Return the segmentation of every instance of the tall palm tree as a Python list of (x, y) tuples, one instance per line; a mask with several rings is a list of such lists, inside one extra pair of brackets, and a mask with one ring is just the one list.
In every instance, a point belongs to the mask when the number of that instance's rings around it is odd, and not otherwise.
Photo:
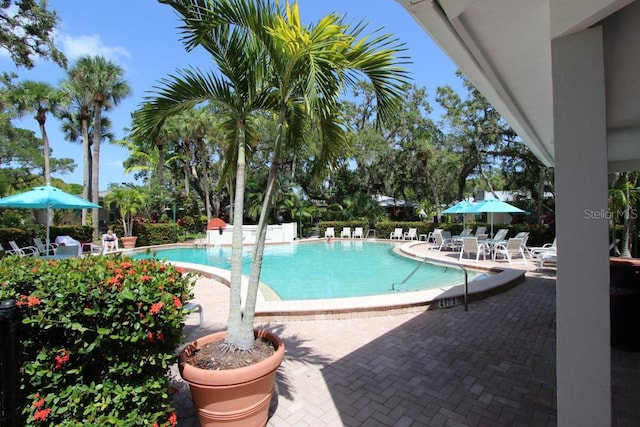
[(40, 82), (29, 80), (18, 83), (13, 92), (11, 97), (17, 111), (20, 116), (24, 116), (31, 113), (35, 113), (34, 119), (38, 122), (43, 144), (44, 168), (44, 179), (47, 184), (51, 183), (50, 151), (50, 147), (45, 125), (48, 113), (54, 114), (66, 101), (65, 94), (58, 89), (45, 82)]
[[(218, 99), (234, 106), (232, 111), (247, 114), (247, 105), (276, 113), (278, 130), (272, 149), (269, 175), (258, 227), (258, 233), (244, 310), (240, 310), (242, 297), (240, 285), (241, 271), (242, 233), (233, 233), (230, 307), (226, 341), (229, 347), (241, 350), (251, 349), (254, 341), (253, 323), (259, 278), (266, 235), (266, 225), (273, 192), (283, 160), (297, 152), (305, 143), (304, 134), (313, 128), (319, 132), (322, 141), (316, 162), (319, 171), (335, 160), (347, 144), (338, 109), (338, 96), (345, 85), (351, 86), (361, 74), (372, 80), (378, 100), (378, 118), (386, 119), (402, 96), (399, 88), (405, 77), (405, 72), (397, 65), (395, 55), (399, 48), (388, 35), (372, 38), (360, 37), (365, 25), (347, 26), (335, 15), (330, 15), (311, 27), (302, 27), (296, 3), (283, 9), (267, 1), (219, 0), (160, 0), (170, 5), (181, 15), (184, 23), (181, 29), (185, 46), (189, 49), (201, 46), (211, 53), (224, 79), (221, 86), (229, 89), (228, 96)], [(247, 144), (244, 136), (239, 133), (234, 153), (226, 158), (235, 160), (236, 178), (234, 229), (242, 226)], [(204, 89), (212, 95), (220, 79), (189, 74), (166, 84), (170, 89), (181, 85)], [(168, 114), (188, 105), (184, 94), (171, 90), (162, 92), (154, 104)], [(265, 103), (246, 102), (265, 92)], [(157, 115), (160, 109), (156, 108), (150, 115)]]
[[(93, 203), (99, 204), (99, 180), (100, 146), (102, 134), (101, 128), (103, 112), (116, 106), (132, 92), (129, 85), (123, 78), (124, 71), (121, 67), (101, 56), (87, 56), (79, 59), (70, 72), (70, 77), (77, 86), (78, 93), (84, 99), (90, 96), (93, 113), (93, 127), (91, 185), (91, 199)], [(92, 209), (92, 224), (94, 228), (94, 240), (98, 235), (98, 209)]]
[[(89, 125), (92, 115), (92, 105), (91, 94), (88, 89), (83, 83), (82, 76), (87, 73), (81, 68), (76, 64), (68, 70), (66, 79), (61, 82), (61, 90), (65, 92), (70, 100), (70, 104), (66, 112), (62, 113), (62, 118), (66, 123), (66, 128), (63, 128), (68, 139), (75, 141), (77, 138), (75, 125), (73, 131), (69, 124), (78, 120), (82, 142), (83, 162), (83, 198), (87, 200), (92, 199), (91, 194), (91, 173), (92, 163), (91, 146), (89, 136)], [(87, 215), (87, 209), (82, 209), (82, 225), (86, 225)]]

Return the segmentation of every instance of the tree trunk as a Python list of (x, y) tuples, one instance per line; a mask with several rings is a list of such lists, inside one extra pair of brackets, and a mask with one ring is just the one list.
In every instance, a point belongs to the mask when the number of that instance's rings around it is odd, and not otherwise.
[[(92, 202), (99, 205), (99, 174), (101, 127), (101, 117), (102, 107), (101, 103), (96, 101), (95, 104), (93, 134), (93, 147), (92, 170)], [(93, 241), (98, 241), (99, 231), (99, 208), (93, 208), (92, 213)]]
[[(86, 200), (92, 200), (91, 191), (91, 175), (92, 167), (91, 163), (92, 159), (91, 152), (91, 145), (89, 140), (88, 127), (88, 119), (83, 111), (81, 121), (82, 142), (83, 158), (83, 198)], [(82, 209), (82, 219), (81, 224), (86, 226), (87, 222), (88, 209)]]
[(538, 182), (537, 189), (538, 197), (535, 201), (536, 205), (536, 223), (542, 226), (543, 222), (543, 213), (544, 199), (545, 179), (546, 177), (544, 167), (540, 166)]
[(251, 341), (248, 347), (246, 343), (246, 338), (241, 334), (242, 316), (242, 300), (241, 285), (242, 279), (243, 223), (244, 199), (246, 171), (245, 144), (244, 126), (241, 125), (239, 140), (236, 176), (236, 190), (235, 201), (236, 209), (234, 213), (232, 243), (232, 248), (230, 282), (230, 297), (228, 322), (226, 339), (225, 343), (232, 348), (250, 348), (253, 346), (253, 330), (251, 333)]

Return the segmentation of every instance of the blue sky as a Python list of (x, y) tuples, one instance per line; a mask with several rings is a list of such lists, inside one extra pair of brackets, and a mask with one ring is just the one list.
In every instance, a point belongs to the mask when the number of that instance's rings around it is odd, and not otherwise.
[[(112, 130), (118, 140), (125, 135), (124, 129), (130, 125), (130, 114), (138, 108), (158, 80), (166, 77), (177, 69), (193, 66), (211, 70), (212, 62), (204, 51), (185, 52), (176, 28), (180, 24), (172, 8), (152, 0), (90, 0), (82, 2), (63, 0), (49, 0), (49, 8), (57, 11), (61, 21), (55, 40), (72, 65), (81, 56), (98, 54), (105, 56), (125, 70), (124, 77), (132, 88), (132, 95), (107, 114), (113, 122)], [(430, 103), (435, 106), (434, 94), (438, 86), (451, 85), (459, 92), (461, 85), (455, 74), (456, 68), (399, 3), (394, 0), (299, 0), (301, 17), (305, 23), (313, 22), (331, 12), (337, 12), (356, 22), (363, 20), (368, 23), (369, 32), (379, 28), (398, 37), (406, 45), (412, 64), (408, 67), (416, 84), (427, 88)], [(80, 143), (71, 143), (64, 140), (58, 120), (50, 116), (46, 124), (54, 157), (69, 157), (74, 159), (77, 165), (74, 173), (62, 175), (53, 175), (71, 183), (82, 184), (82, 156)], [(127, 157), (126, 149), (104, 143), (101, 148), (100, 189), (106, 189), (108, 184), (132, 181), (132, 177), (124, 174), (122, 163)], [(66, 72), (50, 62), (40, 61), (33, 70), (16, 69), (6, 55), (0, 55), (0, 65), (3, 71), (16, 71), (20, 78), (48, 82), (55, 85), (64, 78)], [(29, 116), (17, 122), (18, 126), (34, 130), (39, 138), (36, 121)]]

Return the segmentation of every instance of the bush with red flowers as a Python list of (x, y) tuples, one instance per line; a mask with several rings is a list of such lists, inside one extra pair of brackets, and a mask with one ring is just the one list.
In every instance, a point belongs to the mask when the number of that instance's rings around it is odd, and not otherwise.
[(153, 260), (134, 260), (124, 257), (93, 257), (52, 260), (14, 256), (0, 259), (0, 300), (16, 299), (20, 323), (18, 327), (22, 405), (25, 424), (54, 426), (125, 425), (171, 426), (176, 424), (176, 417), (171, 403), (168, 370), (175, 361), (175, 351), (182, 341), (182, 330), (187, 312), (183, 306), (192, 296), (192, 276), (169, 264)]

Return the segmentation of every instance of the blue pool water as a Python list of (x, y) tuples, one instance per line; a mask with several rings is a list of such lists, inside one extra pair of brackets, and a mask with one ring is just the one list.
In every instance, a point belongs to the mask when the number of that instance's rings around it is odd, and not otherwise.
[[(459, 269), (425, 264), (404, 284), (399, 284), (421, 263), (395, 254), (392, 250), (394, 244), (356, 241), (336, 241), (328, 243), (323, 241), (318, 243), (311, 243), (283, 245), (273, 245), (265, 247), (261, 281), (266, 284), (284, 300), (324, 299), (387, 294), (436, 288), (463, 283), (464, 279), (463, 273)], [(200, 264), (230, 270), (231, 247), (215, 248), (183, 248), (163, 249), (155, 251), (155, 258)], [(245, 247), (243, 255), (243, 273), (249, 275), (253, 247)], [(148, 258), (154, 254), (137, 253), (133, 258)], [(479, 274), (469, 271), (469, 281)], [(392, 290), (394, 282), (396, 290)]]

